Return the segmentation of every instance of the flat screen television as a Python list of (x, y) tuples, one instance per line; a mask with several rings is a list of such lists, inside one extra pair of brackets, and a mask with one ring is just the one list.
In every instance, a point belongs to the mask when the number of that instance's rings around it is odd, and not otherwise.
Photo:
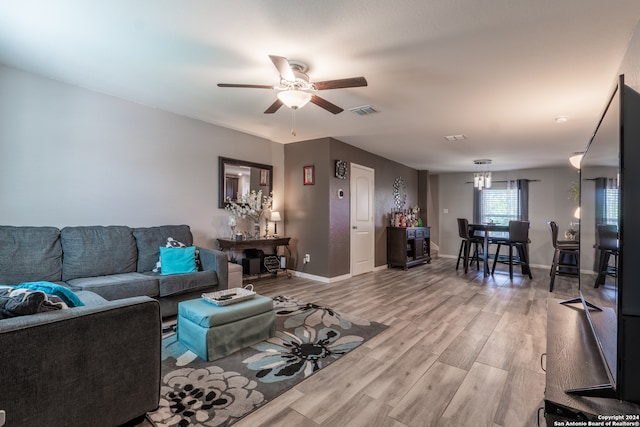
[(640, 94), (624, 84), (624, 76), (620, 76), (617, 86), (611, 96), (600, 121), (588, 145), (581, 163), (580, 176), (580, 276), (579, 281), (580, 297), (574, 301), (580, 302), (588, 319), (609, 383), (591, 385), (567, 390), (567, 392), (587, 396), (608, 397), (640, 403), (640, 165), (635, 165), (640, 158)]

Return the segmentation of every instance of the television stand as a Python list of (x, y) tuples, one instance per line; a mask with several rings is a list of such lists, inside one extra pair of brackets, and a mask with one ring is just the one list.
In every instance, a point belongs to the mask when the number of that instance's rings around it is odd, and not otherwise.
[[(576, 298), (561, 301), (558, 303), (564, 305), (577, 304), (582, 304), (582, 300), (580, 297)], [(584, 303), (589, 307), (595, 309), (593, 310), (601, 311), (603, 310), (599, 307), (585, 300), (584, 299)]]
[(598, 415), (625, 415), (640, 414), (640, 405), (630, 402), (601, 396), (581, 395), (573, 393), (574, 390), (596, 388), (600, 385), (609, 385), (609, 380), (587, 317), (582, 308), (563, 305), (561, 299), (549, 298), (547, 302), (547, 341), (545, 403), (545, 416), (548, 426), (554, 426), (555, 421), (602, 421)]

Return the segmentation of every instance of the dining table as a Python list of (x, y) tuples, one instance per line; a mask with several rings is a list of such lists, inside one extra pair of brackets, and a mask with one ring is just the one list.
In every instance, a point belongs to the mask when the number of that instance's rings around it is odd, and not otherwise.
[(470, 235), (475, 236), (483, 235), (483, 267), (484, 277), (487, 277), (489, 274), (488, 258), (488, 253), (489, 237), (491, 233), (509, 233), (509, 225), (504, 225), (492, 223), (486, 223), (484, 224), (469, 224)]

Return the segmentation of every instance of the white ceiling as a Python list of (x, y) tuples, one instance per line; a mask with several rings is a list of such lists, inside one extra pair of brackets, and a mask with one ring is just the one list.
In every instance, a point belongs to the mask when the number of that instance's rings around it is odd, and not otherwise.
[[(494, 171), (566, 164), (571, 153), (585, 148), (608, 97), (627, 46), (640, 17), (640, 0), (327, 0), (319, 1), (287, 0), (1, 0), (0, 5), (0, 63), (93, 90), (284, 143), (329, 136), (406, 165), (435, 172), (474, 171), (473, 159), (492, 158)], [(278, 85), (278, 73), (268, 57), (271, 53), (307, 63), (312, 81), (365, 76), (369, 87), (322, 91), (318, 94), (346, 110), (336, 116), (310, 103), (296, 113), (296, 137), (291, 135), (292, 111), (284, 107), (272, 115), (262, 113), (276, 98), (273, 90), (218, 88), (218, 82)], [(368, 104), (381, 113), (364, 117), (353, 114), (347, 109)], [(447, 143), (444, 135), (465, 134), (468, 140)], [(556, 124), (555, 116), (569, 116), (567, 123)]]

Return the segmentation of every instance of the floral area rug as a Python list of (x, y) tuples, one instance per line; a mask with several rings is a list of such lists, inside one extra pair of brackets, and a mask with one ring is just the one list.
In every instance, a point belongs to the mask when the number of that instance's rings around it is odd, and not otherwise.
[(335, 311), (330, 308), (283, 296), (274, 297), (274, 309), (276, 316), (276, 336), (213, 362), (203, 361), (179, 342), (175, 333), (171, 333), (163, 339), (161, 395), (159, 409), (146, 415), (156, 427), (175, 426), (202, 426), (213, 427), (230, 425), (344, 355), (386, 328), (382, 324), (352, 317)]

